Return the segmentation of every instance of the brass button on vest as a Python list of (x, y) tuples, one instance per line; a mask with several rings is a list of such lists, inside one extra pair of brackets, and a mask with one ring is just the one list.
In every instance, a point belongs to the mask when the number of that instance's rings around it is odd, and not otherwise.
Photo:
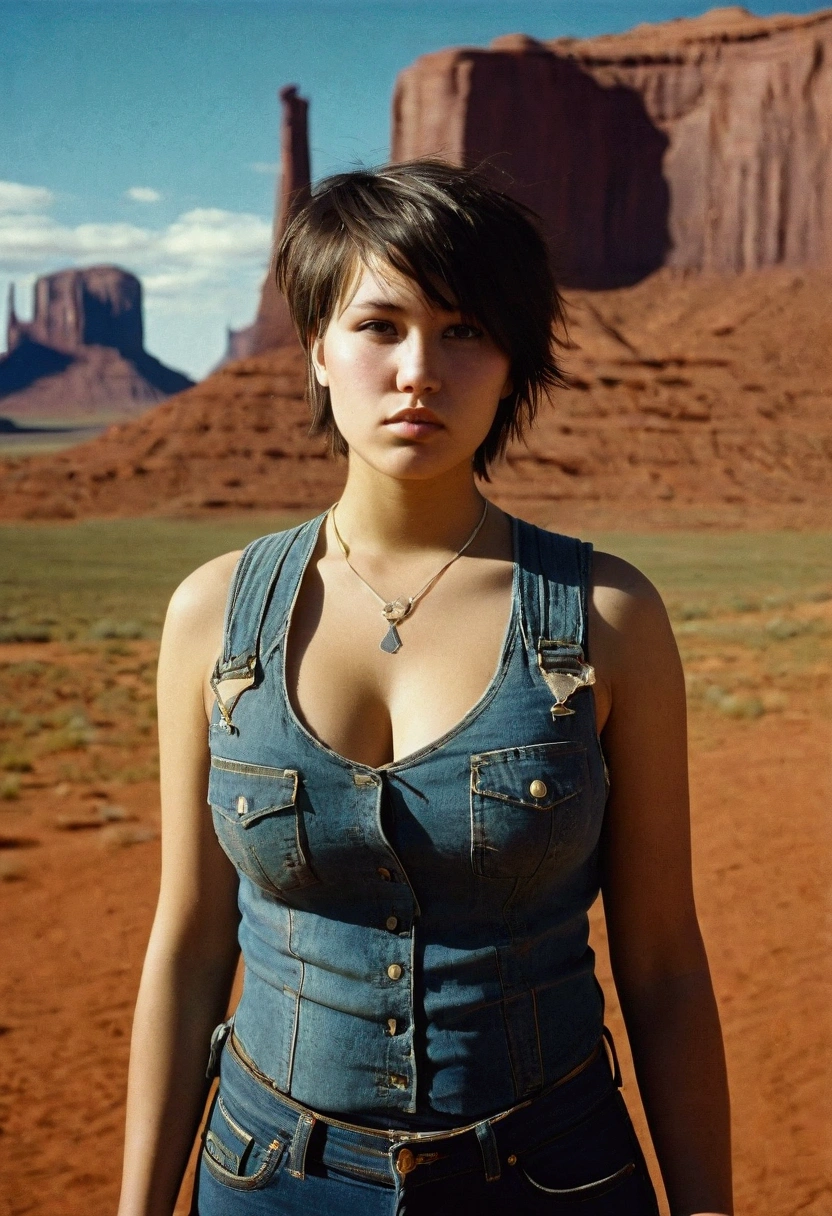
[(529, 791), (532, 797), (536, 799), (542, 799), (548, 794), (548, 788), (545, 783), (539, 779), (535, 779), (530, 783)]
[(391, 881), (391, 872), (386, 867), (380, 867), (376, 870), (379, 876), (383, 881)]
[(400, 979), (403, 973), (402, 967), (398, 964), (393, 963), (387, 969), (387, 974), (390, 979), (395, 981)]
[(394, 916), (389, 916), (385, 922), (386, 927), (390, 932), (395, 931), (398, 927), (398, 918)]

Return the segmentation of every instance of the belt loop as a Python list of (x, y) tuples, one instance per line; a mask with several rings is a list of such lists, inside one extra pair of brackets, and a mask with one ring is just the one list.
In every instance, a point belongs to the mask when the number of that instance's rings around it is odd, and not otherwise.
[(484, 1164), (486, 1182), (499, 1181), (501, 1174), (500, 1163), (496, 1139), (493, 1128), (487, 1119), (476, 1126), (475, 1131), (481, 1151)]
[(618, 1088), (622, 1088), (623, 1082), (616, 1050), (611, 1032), (606, 1026), (603, 1026), (603, 1037), (607, 1044), (613, 1072), (613, 1083)]
[(305, 1159), (310, 1136), (316, 1121), (312, 1114), (300, 1114), (289, 1151), (290, 1165), (288, 1171), (291, 1175), (301, 1180), (305, 1180)]

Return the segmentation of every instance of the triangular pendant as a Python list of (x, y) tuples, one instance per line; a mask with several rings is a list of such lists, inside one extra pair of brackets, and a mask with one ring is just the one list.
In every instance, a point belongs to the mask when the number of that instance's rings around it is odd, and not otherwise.
[(380, 642), (380, 649), (385, 652), (390, 654), (394, 654), (401, 648), (402, 644), (400, 636), (394, 624), (390, 622), (388, 630)]

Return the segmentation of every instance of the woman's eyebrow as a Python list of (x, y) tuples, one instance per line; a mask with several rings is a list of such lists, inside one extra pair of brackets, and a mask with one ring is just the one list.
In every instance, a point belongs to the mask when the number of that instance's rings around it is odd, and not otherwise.
[(372, 300), (353, 301), (351, 306), (355, 308), (382, 309), (390, 311), (404, 311), (403, 306), (394, 303), (388, 300), (378, 299)]
[[(371, 300), (353, 301), (347, 307), (358, 309), (377, 310), (382, 310), (402, 313), (406, 311), (406, 306), (395, 303), (389, 300), (379, 299)], [(459, 313), (459, 309), (453, 308), (437, 308), (437, 312), (452, 315)]]

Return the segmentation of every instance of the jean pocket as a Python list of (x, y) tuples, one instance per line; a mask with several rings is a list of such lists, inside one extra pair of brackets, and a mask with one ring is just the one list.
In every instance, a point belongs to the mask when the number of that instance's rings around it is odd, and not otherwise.
[(567, 741), (524, 746), (471, 756), (471, 854), (474, 873), (485, 878), (529, 878), (543, 866), (573, 853), (586, 835), (587, 801), (590, 791), (587, 751), (583, 744)]
[(587, 1201), (604, 1196), (632, 1175), (637, 1168), (635, 1162), (629, 1161), (611, 1174), (569, 1187), (553, 1187), (536, 1180), (523, 1166), (518, 1163), (520, 1173), (527, 1183), (538, 1192), (548, 1197), (554, 1202), (570, 1203)]
[(583, 1120), (562, 1132), (517, 1152), (514, 1162), (519, 1184), (526, 1195), (536, 1197), (541, 1211), (579, 1212), (591, 1216), (656, 1216), (655, 1200), (640, 1150), (625, 1106), (616, 1092), (602, 1102)]
[(209, 779), (208, 800), (212, 808), (215, 829), (221, 845), (236, 867), (256, 884), (271, 893), (282, 894), (316, 884), (318, 880), (308, 859), (303, 811), (299, 803), (299, 773), (293, 769), (283, 769), (212, 755)]
[(203, 1136), (202, 1160), (209, 1173), (221, 1183), (233, 1189), (254, 1190), (264, 1187), (274, 1175), (284, 1155), (286, 1145), (278, 1137), (266, 1142), (249, 1133), (230, 1112), (219, 1092), (213, 1102)]

